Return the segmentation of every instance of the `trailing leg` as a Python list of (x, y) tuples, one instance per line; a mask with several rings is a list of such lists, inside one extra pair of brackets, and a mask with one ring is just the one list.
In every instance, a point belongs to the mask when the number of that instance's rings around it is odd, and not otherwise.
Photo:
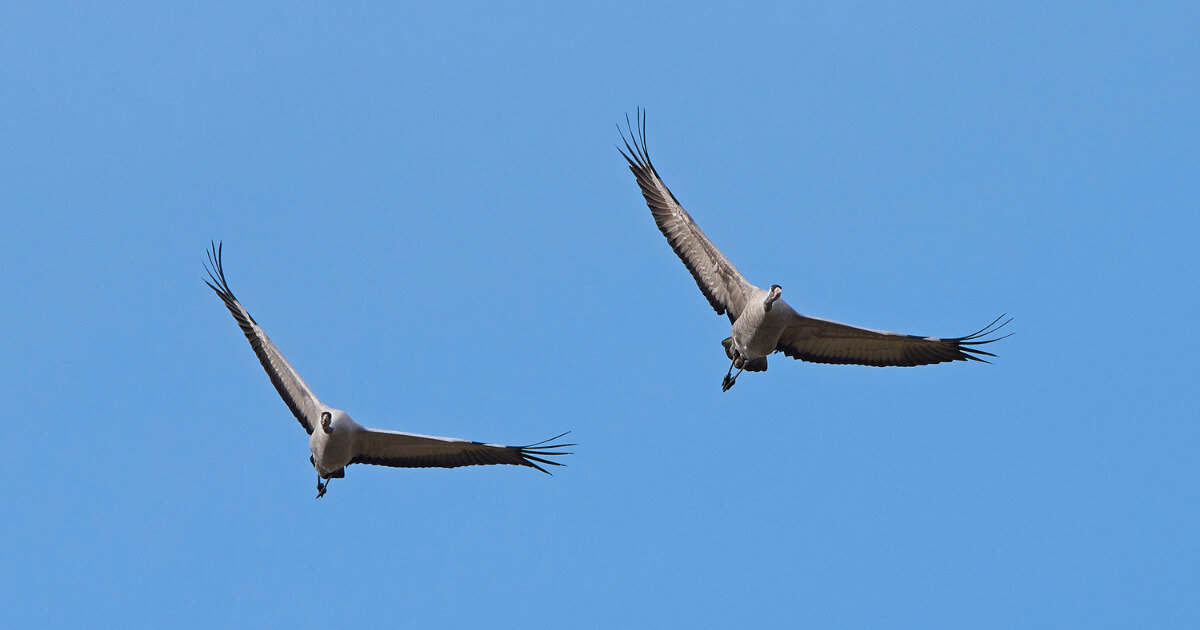
[(729, 390), (735, 383), (736, 379), (742, 372), (744, 368), (739, 369), (736, 375), (732, 374), (733, 367), (739, 362), (736, 357), (731, 363), (730, 367), (722, 382), (722, 391), (724, 392)]

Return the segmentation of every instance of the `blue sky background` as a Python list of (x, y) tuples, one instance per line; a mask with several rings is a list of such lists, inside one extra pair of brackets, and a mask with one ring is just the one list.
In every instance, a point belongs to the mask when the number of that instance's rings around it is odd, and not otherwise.
[[(1193, 2), (1149, 8), (1090, 3), (705, 5), (602, 2), (502, 8), (472, 3), (119, 3), (9, 3), (0, 8), (0, 236), (0, 391), (6, 430), (0, 549), (0, 610), (17, 626), (265, 624), (481, 627), (1193, 627), (1200, 623), (1200, 406), (1196, 365), (1200, 223), (1200, 11)], [(1016, 318), (995, 363), (888, 369), (803, 364), (782, 357), (721, 394), (727, 321), (713, 313), (657, 230), (617, 149), (616, 121), (647, 107), (649, 146), (662, 177), (709, 235), (755, 284), (779, 283), (797, 311), (865, 326), (927, 335), (965, 335), (1005, 311)], [(277, 396), (229, 314), (200, 280), (209, 239), (223, 240), (231, 287), (322, 399), (370, 426), (509, 443), (532, 442), (569, 429), (580, 446), (554, 478), (514, 466), (421, 471), (355, 466), (317, 502), (305, 436)]]

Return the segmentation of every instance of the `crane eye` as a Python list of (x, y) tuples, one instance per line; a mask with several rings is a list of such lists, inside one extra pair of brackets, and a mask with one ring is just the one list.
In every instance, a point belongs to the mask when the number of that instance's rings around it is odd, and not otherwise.
[(321, 412), (321, 420), (323, 425), (328, 425), (331, 420), (331, 416), (330, 412)]

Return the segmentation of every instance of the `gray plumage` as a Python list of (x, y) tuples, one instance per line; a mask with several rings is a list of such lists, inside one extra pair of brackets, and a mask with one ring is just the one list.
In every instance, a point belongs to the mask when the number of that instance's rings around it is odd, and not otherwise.
[(731, 371), (735, 367), (751, 371), (766, 371), (766, 356), (776, 351), (805, 362), (878, 366), (919, 366), (954, 361), (987, 361), (981, 357), (996, 356), (977, 347), (1004, 337), (985, 339), (1011, 320), (1001, 321), (1003, 315), (984, 328), (969, 335), (953, 338), (924, 337), (862, 328), (799, 314), (780, 298), (782, 290), (777, 284), (767, 291), (751, 284), (708, 238), (659, 177), (646, 151), (645, 114), (639, 110), (636, 132), (627, 118), (628, 139), (622, 131), (626, 151), (621, 151), (634, 175), (657, 225), (715, 311), (728, 316), (731, 323), (731, 336), (722, 342), (732, 363), (722, 386), (726, 391), (737, 378)]
[(206, 284), (220, 297), (240, 327), (281, 398), (310, 436), (310, 461), (318, 473), (318, 498), (325, 493), (326, 479), (343, 477), (345, 466), (358, 463), (407, 468), (428, 467), (449, 468), (476, 465), (504, 464), (528, 466), (549, 474), (541, 465), (563, 465), (545, 458), (569, 454), (558, 450), (575, 444), (548, 444), (566, 434), (537, 443), (523, 446), (511, 446), (369, 428), (358, 424), (343, 411), (323, 404), (232, 293), (223, 271), (220, 245), (214, 244), (208, 255)]

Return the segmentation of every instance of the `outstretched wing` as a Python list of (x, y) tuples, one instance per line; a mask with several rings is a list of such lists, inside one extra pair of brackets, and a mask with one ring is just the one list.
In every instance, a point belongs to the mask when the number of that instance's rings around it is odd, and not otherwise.
[(476, 442), (458, 439), (372, 429), (365, 429), (355, 436), (352, 448), (353, 456), (350, 463), (357, 463), (409, 468), (430, 467), (450, 468), (464, 466), (502, 464), (530, 466), (548, 474), (539, 464), (559, 466), (564, 465), (544, 458), (571, 454), (557, 449), (575, 446), (575, 444), (546, 444), (563, 437), (565, 433), (545, 441), (525, 446), (509, 446)]
[(628, 140), (622, 131), (622, 139), (628, 152), (621, 151), (636, 178), (657, 225), (673, 249), (692, 275), (701, 291), (718, 314), (727, 314), (732, 323), (741, 314), (752, 286), (706, 236), (665, 185), (653, 167), (646, 149), (645, 114), (639, 109), (638, 116), (639, 125), (636, 134), (627, 117), (627, 129), (630, 135)]
[(278, 393), (307, 432), (311, 434), (319, 416), (319, 401), (306, 384), (230, 290), (224, 275), (221, 258), (222, 246), (216, 243), (208, 253), (208, 264), (204, 266), (210, 278), (205, 282), (223, 301), (243, 332)]
[(1003, 315), (981, 330), (966, 336), (955, 338), (924, 337), (860, 328), (827, 320), (794, 314), (793, 322), (785, 329), (776, 349), (793, 358), (816, 363), (865, 365), (872, 366), (913, 366), (970, 360), (988, 362), (979, 356), (996, 356), (977, 347), (1009, 336), (986, 339), (1010, 321), (1006, 320), (998, 325)]

